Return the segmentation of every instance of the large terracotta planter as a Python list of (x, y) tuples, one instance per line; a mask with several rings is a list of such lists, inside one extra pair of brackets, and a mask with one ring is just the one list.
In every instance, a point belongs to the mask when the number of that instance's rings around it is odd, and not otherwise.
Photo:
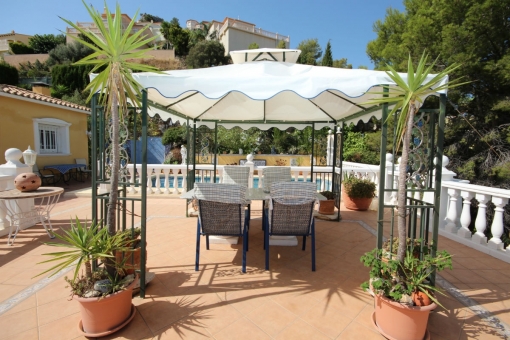
[(364, 211), (368, 210), (373, 199), (374, 198), (352, 198), (347, 195), (343, 189), (342, 192), (342, 200), (346, 208), (352, 210)]
[(80, 331), (86, 336), (91, 337), (98, 337), (107, 335), (117, 331), (129, 323), (136, 313), (136, 309), (132, 304), (132, 292), (134, 287), (139, 279), (137, 275), (134, 281), (124, 290), (110, 295), (104, 298), (88, 298), (74, 297), (80, 304), (81, 320), (78, 326)]
[(323, 201), (319, 201), (319, 213), (321, 214), (330, 215), (334, 214), (335, 205), (335, 201), (333, 200), (321, 200)]
[(428, 306), (420, 307), (416, 306), (412, 307), (394, 301), (379, 295), (375, 295), (375, 323), (380, 333), (388, 339), (397, 340), (423, 340), (426, 336), (428, 319), (430, 311), (438, 306), (434, 303)]

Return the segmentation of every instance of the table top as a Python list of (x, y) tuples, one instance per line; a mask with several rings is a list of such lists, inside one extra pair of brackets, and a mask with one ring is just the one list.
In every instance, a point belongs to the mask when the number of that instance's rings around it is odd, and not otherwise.
[(84, 168), (87, 166), (84, 164), (57, 164), (55, 165), (48, 165), (44, 166), (44, 169), (53, 169), (57, 170), (63, 174), (67, 172), (72, 169), (79, 168)]
[[(246, 196), (246, 200), (263, 200), (270, 199), (270, 193), (266, 192), (264, 192), (263, 188), (248, 188)], [(185, 199), (192, 199), (194, 195), (194, 189), (188, 191), (180, 196), (180, 198)], [(320, 200), (327, 200), (324, 196), (319, 193), (317, 193), (317, 199)]]
[(51, 196), (55, 195), (60, 194), (65, 190), (59, 187), (39, 187), (37, 190), (25, 192), (22, 192), (16, 189), (13, 189), (4, 191), (0, 191), (0, 199), (18, 199), (35, 198)]

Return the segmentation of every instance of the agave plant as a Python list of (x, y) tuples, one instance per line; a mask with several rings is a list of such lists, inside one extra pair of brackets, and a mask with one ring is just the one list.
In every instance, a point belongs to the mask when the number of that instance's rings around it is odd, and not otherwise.
[[(395, 112), (400, 111), (397, 122), (395, 138), (398, 138), (398, 147), (402, 146), (402, 152), (399, 166), (398, 189), (397, 205), (398, 209), (398, 232), (399, 242), (397, 256), (399, 262), (403, 263), (406, 255), (406, 240), (407, 236), (406, 221), (406, 202), (407, 186), (406, 179), (413, 125), (414, 118), (424, 98), (439, 91), (456, 87), (465, 84), (460, 82), (460, 78), (447, 82), (443, 83), (443, 79), (447, 79), (447, 75), (461, 66), (457, 64), (451, 64), (435, 75), (431, 73), (435, 66), (437, 59), (430, 64), (428, 56), (424, 51), (415, 69), (410, 55), (408, 61), (407, 79), (405, 79), (389, 65), (386, 73), (397, 86), (391, 89), (390, 95), (381, 98), (377, 98), (370, 101), (371, 104), (381, 104), (386, 103), (394, 106), (389, 116), (392, 116)], [(387, 93), (379, 92), (371, 92), (374, 94), (383, 95), (387, 95)]]
[(110, 136), (112, 143), (109, 205), (106, 222), (110, 235), (115, 234), (116, 213), (118, 198), (118, 188), (120, 164), (120, 153), (119, 146), (120, 124), (128, 110), (128, 103), (140, 107), (141, 87), (132, 76), (132, 71), (159, 72), (156, 68), (131, 61), (146, 57), (146, 52), (153, 48), (146, 48), (157, 36), (148, 37), (145, 35), (148, 25), (134, 33), (132, 29), (135, 23), (135, 19), (138, 15), (138, 11), (125, 29), (122, 24), (122, 14), (119, 4), (117, 4), (115, 14), (111, 13), (105, 3), (105, 22), (100, 12), (89, 6), (82, 1), (100, 34), (96, 34), (87, 28), (81, 27), (66, 19), (60, 18), (82, 34), (80, 36), (69, 36), (95, 52), (75, 63), (75, 65), (93, 65), (92, 73), (100, 71), (91, 81), (85, 90), (90, 90), (89, 101), (95, 93), (99, 93), (99, 102), (105, 109), (105, 114), (110, 116), (112, 126)]

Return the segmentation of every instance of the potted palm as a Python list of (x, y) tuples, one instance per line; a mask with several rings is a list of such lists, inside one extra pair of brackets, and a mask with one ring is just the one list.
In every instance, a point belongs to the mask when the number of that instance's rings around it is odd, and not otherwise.
[[(437, 74), (431, 75), (437, 60), (430, 63), (427, 55), (423, 52), (415, 71), (410, 55), (406, 80), (389, 65), (387, 75), (397, 86), (392, 88), (390, 92), (383, 92), (373, 93), (383, 97), (371, 100), (370, 104), (388, 104), (393, 106), (390, 118), (395, 112), (400, 111), (396, 125), (395, 135), (398, 140), (398, 147), (402, 146), (401, 160), (399, 164), (398, 179), (397, 212), (398, 220), (398, 243), (397, 254), (386, 263), (381, 260), (382, 254), (380, 250), (375, 250), (371, 256), (368, 252), (362, 259), (365, 264), (372, 267), (371, 275), (372, 283), (375, 289), (375, 322), (380, 332), (388, 338), (397, 339), (424, 339), (429, 311), (436, 307), (433, 285), (422, 285), (433, 271), (452, 266), (447, 253), (432, 253), (423, 254), (417, 260), (407, 248), (407, 237), (408, 233), (406, 224), (407, 208), (407, 192), (408, 184), (407, 175), (411, 140), (415, 116), (424, 98), (439, 91), (462, 85), (458, 79), (448, 82), (444, 82), (450, 73), (459, 67), (455, 64), (449, 65)], [(429, 306), (423, 307), (405, 303), (408, 293), (418, 290), (424, 292), (433, 301)], [(414, 314), (420, 315), (421, 326), (417, 327), (415, 321), (400, 317), (409, 309), (413, 309)], [(399, 324), (400, 331), (395, 333), (392, 324)]]
[[(135, 309), (131, 302), (133, 288), (136, 284), (135, 275), (126, 275), (125, 268), (125, 261), (115, 261), (115, 254), (119, 252), (131, 252), (129, 245), (131, 241), (120, 234), (110, 235), (107, 228), (100, 228), (95, 222), (88, 226), (83, 224), (76, 218), (70, 229), (65, 231), (61, 234), (56, 233), (55, 237), (61, 242), (50, 242), (45, 244), (52, 246), (65, 248), (64, 251), (42, 254), (52, 258), (40, 263), (46, 263), (59, 262), (39, 275), (50, 273), (50, 277), (69, 267), (74, 267), (73, 275), (69, 279), (66, 275), (65, 279), (71, 289), (71, 296), (80, 303), (81, 319), (79, 326), (84, 335), (93, 337), (106, 335), (112, 333), (126, 325), (135, 316)], [(100, 262), (94, 270), (92, 264), (96, 261)], [(79, 275), (80, 269), (85, 269), (85, 275)], [(108, 273), (114, 272), (113, 276)]]
[[(82, 1), (94, 23), (94, 28), (98, 33), (62, 18), (67, 24), (77, 30), (81, 34), (68, 36), (95, 51), (74, 65), (93, 65), (92, 73), (99, 72), (93, 78), (84, 91), (91, 91), (87, 101), (91, 100), (93, 95), (98, 94), (98, 103), (103, 106), (105, 115), (110, 123), (109, 134), (111, 151), (108, 157), (111, 161), (107, 166), (109, 170), (110, 189), (107, 208), (106, 224), (103, 229), (93, 228), (88, 228), (87, 233), (97, 232), (109, 240), (122, 239), (116, 236), (116, 220), (118, 201), (118, 190), (120, 166), (120, 139), (121, 121), (124, 122), (128, 113), (128, 105), (140, 107), (141, 87), (132, 77), (132, 71), (160, 72), (153, 67), (136, 63), (132, 61), (143, 59), (152, 48), (148, 47), (157, 36), (150, 34), (146, 34), (147, 26), (141, 29), (133, 30), (135, 20), (138, 16), (138, 12), (133, 16), (133, 20), (126, 26), (123, 22), (123, 16), (119, 5), (117, 4), (115, 13), (111, 13), (105, 3), (104, 16), (99, 12)], [(122, 276), (118, 273), (119, 267), (110, 248), (107, 255), (101, 257), (108, 277), (116, 279)], [(108, 319), (112, 310), (100, 307), (90, 314), (97, 319)], [(131, 304), (124, 304), (121, 308), (123, 314), (129, 316), (132, 311)], [(95, 243), (103, 240), (90, 236), (90, 248), (99, 247)], [(95, 334), (102, 333), (97, 330), (91, 331), (83, 323), (83, 331)], [(99, 307), (103, 299), (92, 298), (92, 304), (97, 303)], [(100, 255), (89, 255), (93, 260)], [(141, 253), (142, 261), (146, 255)]]
[(346, 208), (352, 210), (364, 211), (368, 210), (376, 192), (376, 185), (368, 178), (360, 174), (350, 173), (345, 175), (342, 184), (342, 200)]
[(319, 193), (327, 199), (325, 200), (320, 200), (319, 203), (319, 213), (321, 214), (330, 215), (334, 214), (335, 202), (335, 195), (333, 192), (329, 191), (323, 191)]

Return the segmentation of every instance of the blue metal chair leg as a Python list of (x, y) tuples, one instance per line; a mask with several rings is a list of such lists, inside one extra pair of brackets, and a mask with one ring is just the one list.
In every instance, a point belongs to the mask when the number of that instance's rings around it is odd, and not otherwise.
[(206, 235), (206, 249), (209, 250), (209, 235)]
[(196, 250), (196, 256), (195, 267), (195, 271), (198, 271), (199, 269), (199, 265), (200, 247), (200, 239), (201, 235), (200, 234), (200, 227), (201, 229), (199, 218), (197, 221), (197, 231)]
[(242, 272), (245, 273), (246, 273), (246, 253), (248, 249), (248, 233), (246, 227), (245, 227), (243, 235), (243, 251), (242, 268)]
[(303, 241), (302, 250), (304, 251), (306, 248), (306, 235), (303, 236)]
[(312, 271), (316, 271), (315, 256), (315, 222), (313, 219), (311, 227), (311, 243), (312, 261)]
[(265, 232), (264, 230), (264, 243), (266, 255), (265, 258), (265, 270), (269, 270), (269, 228), (266, 228)]

